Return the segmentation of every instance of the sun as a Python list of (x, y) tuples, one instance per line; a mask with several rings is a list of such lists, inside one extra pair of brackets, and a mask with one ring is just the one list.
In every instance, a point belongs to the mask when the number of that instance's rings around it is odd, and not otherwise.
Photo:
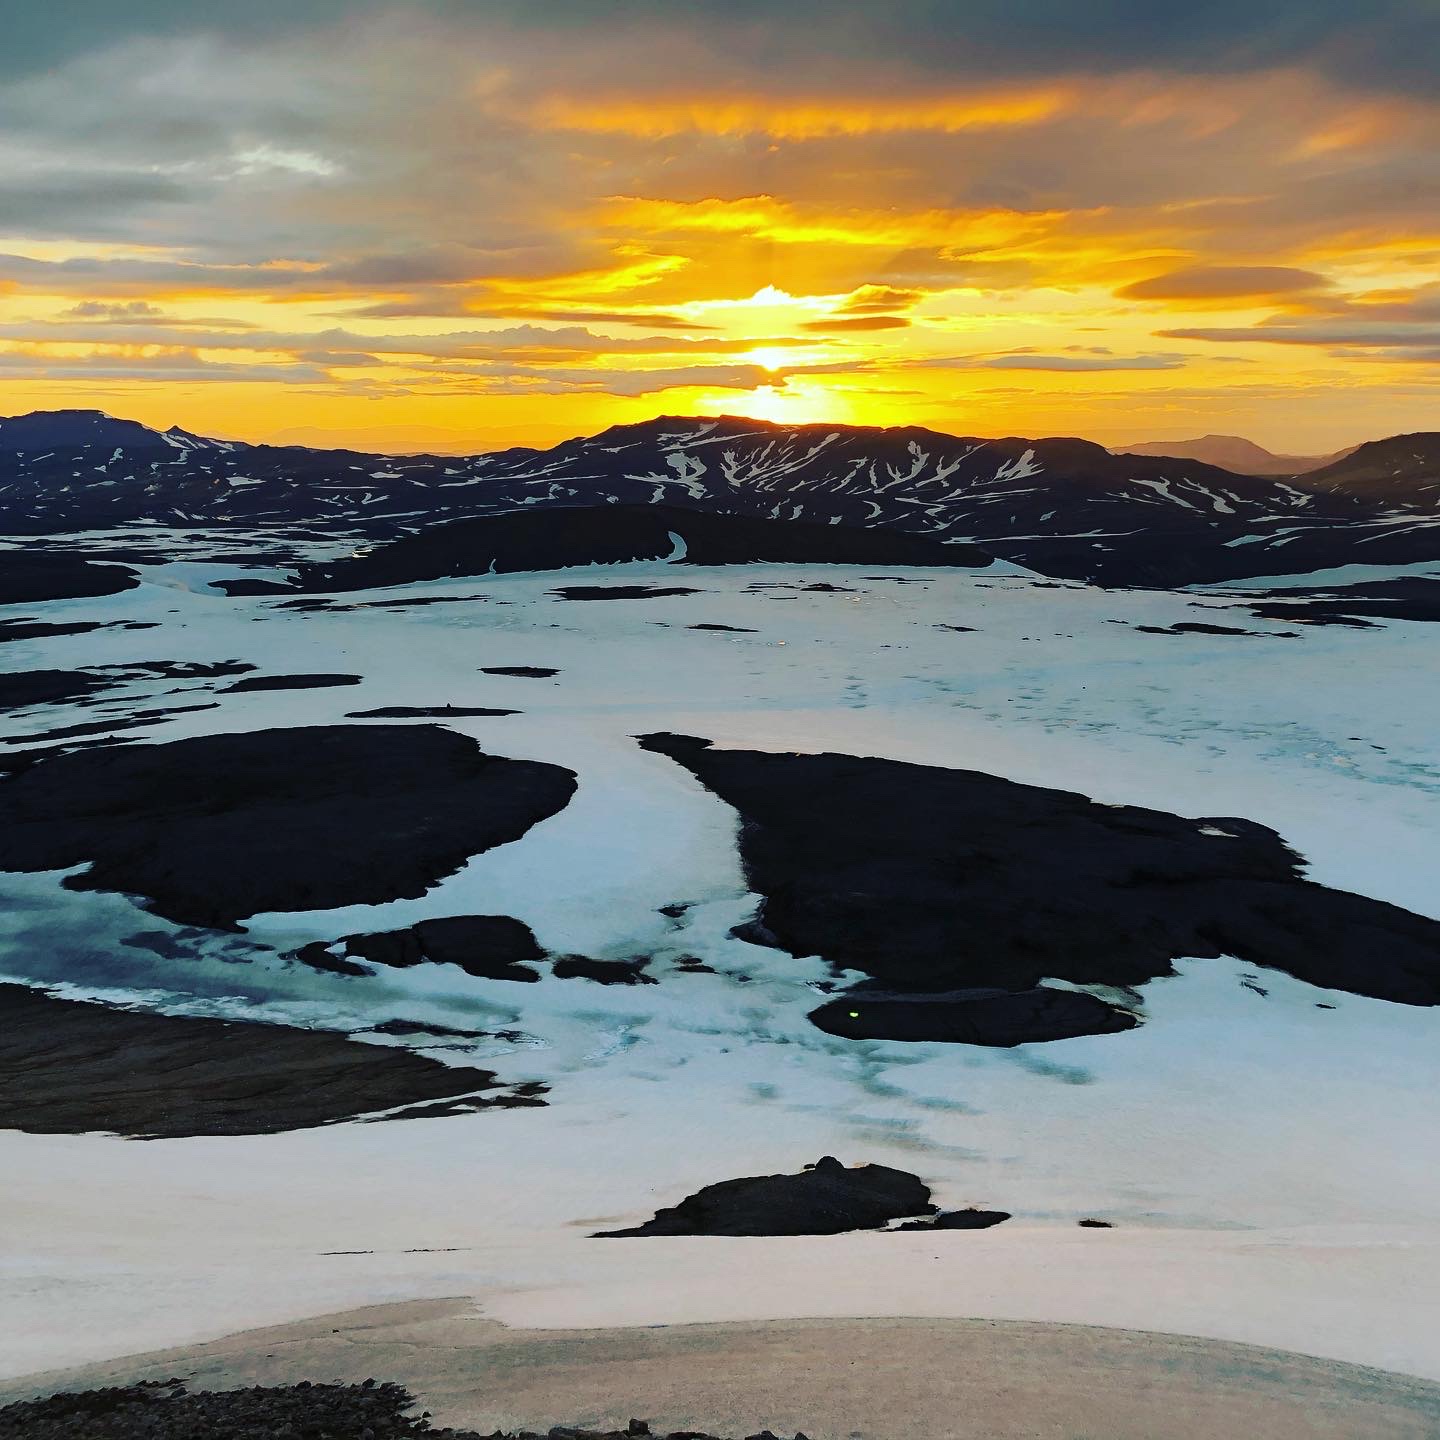
[(782, 368), (790, 358), (784, 349), (777, 347), (760, 347), (743, 353), (741, 358), (747, 362), (771, 371), (776, 371)]

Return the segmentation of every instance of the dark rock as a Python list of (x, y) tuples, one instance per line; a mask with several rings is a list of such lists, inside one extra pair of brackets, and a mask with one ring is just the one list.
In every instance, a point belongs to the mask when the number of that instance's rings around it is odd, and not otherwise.
[(545, 954), (526, 925), (508, 916), (459, 916), (424, 920), (404, 929), (342, 937), (346, 958), (338, 960), (323, 945), (306, 946), (292, 957), (322, 969), (338, 969), (338, 973), (373, 974), (372, 970), (355, 964), (355, 959), (401, 969), (425, 962), (455, 964), (469, 974), (482, 978), (535, 982), (541, 976), (522, 962), (542, 960)]
[[(1409, 1004), (1440, 1004), (1440, 922), (1302, 879), (1302, 861), (1273, 830), (1241, 818), (1185, 818), (1141, 807), (1099, 804), (1079, 794), (1022, 784), (981, 773), (836, 754), (775, 754), (711, 748), (707, 740), (652, 734), (641, 745), (675, 759), (741, 814), (740, 848), (750, 886), (765, 897), (747, 939), (865, 971), (892, 992), (1033, 991), (1046, 979), (1128, 988), (1172, 972), (1173, 958), (1235, 956), (1246, 964), (1273, 967), (1316, 985)], [(1104, 1031), (1117, 1027), (1116, 1012), (1098, 1003), (1088, 1007)], [(1046, 995), (1034, 1014), (1044, 1019), (1051, 1005), (1086, 1003)]]
[(135, 588), (141, 583), (132, 571), (112, 564), (100, 564), (80, 556), (66, 553), (7, 550), (0, 559), (0, 604), (26, 603), (110, 595)]
[(342, 1121), (414, 1102), (480, 1096), (489, 1104), (535, 1104), (533, 1085), (518, 1095), (501, 1086), (492, 1071), (448, 1066), (404, 1049), (364, 1044), (337, 1033), (268, 1024), (140, 1013), (93, 1003), (65, 1000), (19, 985), (0, 985), (0, 1127), (47, 1135), (104, 1131), (145, 1138), (275, 1133)]
[(0, 674), (0, 711), (40, 705), (72, 702), (83, 699), (113, 686), (114, 680), (80, 670), (61, 670), (52, 669)]
[(115, 890), (148, 898), (154, 912), (181, 923), (234, 928), (242, 917), (262, 911), (318, 909), (415, 897), (477, 853), (519, 838), (533, 825), (564, 808), (576, 788), (573, 773), (554, 765), (489, 756), (468, 738), (438, 726), (341, 725), (212, 735), (163, 743), (66, 753), (0, 783), (0, 870), (44, 870), (91, 864), (64, 882), (71, 889)]
[(548, 593), (560, 599), (570, 601), (618, 600), (659, 598), (702, 593), (693, 587), (636, 584), (630, 585), (590, 586), (580, 585), (560, 587)]
[(684, 627), (690, 630), (735, 633), (760, 633), (750, 627), (741, 627), (718, 623), (698, 623)]
[(525, 678), (548, 678), (560, 674), (559, 670), (545, 667), (525, 666), (502, 666), (498, 667), (481, 667), (481, 673), (492, 675)]
[(119, 629), (132, 630), (156, 628), (159, 622), (81, 622), (51, 623), (22, 618), (14, 620), (0, 620), (0, 643), (85, 633), (102, 629)]
[(978, 989), (943, 992), (896, 992), (862, 987), (846, 992), (810, 1013), (808, 1019), (823, 1031), (848, 1038), (961, 1043), (1003, 1047), (1125, 1031), (1140, 1023), (1134, 1015), (1085, 993), (1041, 985), (1028, 990)]
[(475, 717), (488, 718), (509, 716), (524, 713), (513, 709), (443, 705), (424, 707), (388, 706), (357, 712), (347, 712), (346, 719), (410, 719), (431, 718), (435, 719)]
[(1107, 1229), (1114, 1228), (1112, 1222), (1091, 1218), (1084, 1218), (1077, 1222), (1078, 1228), (1090, 1228), (1094, 1229), (1103, 1228)]
[(91, 667), (98, 670), (118, 672), (126, 676), (188, 679), (228, 677), (253, 671), (256, 667), (252, 664), (236, 660), (210, 662), (196, 661), (150, 660)]
[(372, 977), (375, 972), (370, 968), (333, 954), (323, 941), (310, 942), (293, 953), (288, 957), (318, 971), (350, 977)]
[(259, 691), (274, 691), (347, 686), (361, 683), (362, 676), (347, 674), (296, 674), (275, 676), (247, 676), (224, 688), (221, 693), (237, 693)]
[(1297, 638), (1292, 634), (1286, 634), (1282, 632), (1258, 632), (1238, 627), (1199, 622), (1178, 622), (1167, 626), (1160, 626), (1137, 624), (1133, 628), (1139, 632), (1157, 634), (1236, 635), (1263, 638)]
[(654, 978), (645, 973), (647, 962), (643, 959), (624, 961), (599, 960), (573, 955), (556, 958), (551, 971), (558, 978), (581, 978), (604, 984), (620, 984), (629, 985), (657, 983)]
[(114, 731), (145, 727), (176, 714), (218, 708), (216, 701), (191, 705), (143, 709), (96, 721), (79, 723), (55, 728), (39, 733), (5, 738), (2, 743), (9, 746), (74, 738), (84, 736), (106, 734)]
[[(609, 504), (517, 510), (432, 526), (361, 555), (328, 564), (301, 565), (293, 590), (317, 594), (435, 579), (630, 561), (674, 559), (680, 565), (718, 565), (762, 562), (860, 564), (871, 562), (948, 567), (989, 565), (991, 557), (970, 544), (952, 544), (902, 531), (704, 511), (669, 505)], [(287, 587), (252, 581), (217, 582), (230, 594), (274, 593)], [(620, 588), (653, 591), (646, 587), (574, 587), (599, 590), (602, 595), (566, 598), (619, 598)], [(677, 556), (677, 536), (683, 543), (683, 556)]]
[(798, 1174), (775, 1175), (738, 1179), (707, 1186), (637, 1228), (601, 1233), (601, 1238), (696, 1235), (788, 1235), (831, 1234), (882, 1227), (895, 1218), (934, 1213), (929, 1189), (916, 1175), (874, 1164), (848, 1168), (829, 1155)]
[(1423, 622), (1440, 621), (1440, 578), (1420, 575), (1331, 587), (1288, 587), (1249, 607), (1260, 618), (1315, 625), (1346, 625), (1368, 629), (1373, 619), (1405, 620)]
[(430, 1035), (447, 1038), (474, 1039), (487, 1038), (491, 1032), (452, 1027), (434, 1022), (421, 1022), (395, 1018), (369, 1027), (369, 1032), (402, 1038), (420, 1035)]
[(991, 1228), (1013, 1217), (1010, 1212), (985, 1210), (972, 1207), (960, 1210), (939, 1212), (930, 1220), (910, 1221), (892, 1228), (898, 1231), (971, 1230)]

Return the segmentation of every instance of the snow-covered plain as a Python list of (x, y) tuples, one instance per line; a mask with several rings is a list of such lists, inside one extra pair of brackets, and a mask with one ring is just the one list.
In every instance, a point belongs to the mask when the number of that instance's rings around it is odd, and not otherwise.
[[(1437, 631), (1421, 624), (1305, 629), (1255, 620), (1231, 594), (1112, 591), (1009, 574), (757, 566), (716, 569), (648, 565), (438, 582), (337, 600), (484, 596), (468, 603), (302, 613), (208, 589), (233, 566), (153, 566), (138, 591), (43, 606), (45, 619), (157, 620), (159, 629), (109, 630), (3, 647), (11, 669), (65, 668), (146, 660), (250, 660), (264, 673), (351, 672), (364, 683), (338, 690), (176, 695), (162, 703), (222, 702), (129, 734), (143, 739), (338, 721), (347, 712), (397, 704), (515, 707), (517, 716), (445, 721), (497, 754), (557, 761), (579, 773), (577, 798), (518, 842), (478, 857), (416, 901), (254, 917), (239, 937), (181, 929), (114, 895), (66, 892), (58, 875), (0, 875), (0, 973), (187, 1013), (249, 1015), (352, 1030), (392, 1017), (519, 1033), (517, 1039), (442, 1043), (430, 1053), (551, 1085), (548, 1108), (247, 1138), (155, 1141), (0, 1134), (6, 1195), (0, 1372), (18, 1374), (383, 1299), (470, 1294), (488, 1315), (525, 1324), (578, 1325), (812, 1315), (982, 1315), (1113, 1324), (1264, 1343), (1440, 1377), (1440, 1013), (1329, 992), (1231, 961), (1187, 961), (1143, 990), (1145, 1025), (1133, 1032), (1007, 1050), (838, 1039), (806, 1022), (828, 968), (737, 941), (728, 930), (754, 911), (735, 854), (735, 815), (669, 759), (638, 749), (632, 736), (667, 729), (748, 748), (846, 751), (973, 769), (1189, 815), (1244, 816), (1280, 830), (1320, 881), (1440, 916)], [(787, 1240), (591, 1241), (589, 1230), (639, 1218), (713, 1180), (800, 1167), (826, 1152), (918, 1171), (944, 1206), (983, 1204), (1017, 1216), (993, 1232)], [(608, 987), (573, 979), (514, 985), (431, 964), (359, 980), (318, 974), (279, 957), (302, 942), (475, 912), (518, 916), (550, 950), (651, 959), (656, 986)], [(566, 603), (548, 592), (575, 579), (695, 585), (702, 593), (658, 599)], [(9, 716), (11, 734), (36, 732), (104, 712), (59, 706)], [(1132, 627), (1200, 620), (1243, 627), (1254, 635), (1145, 634)], [(480, 666), (553, 666), (553, 680), (480, 674)], [(194, 682), (134, 682), (137, 698)], [(1076, 1230), (1079, 1217), (1111, 1219), (1112, 1231)], [(717, 973), (677, 970), (691, 955)]]

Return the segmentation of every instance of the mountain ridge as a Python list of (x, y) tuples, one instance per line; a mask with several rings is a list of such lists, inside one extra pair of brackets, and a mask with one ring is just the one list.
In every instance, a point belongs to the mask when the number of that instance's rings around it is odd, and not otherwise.
[[(569, 439), (543, 451), (522, 447), (471, 456), (387, 455), (206, 440), (175, 428), (164, 433), (92, 412), (41, 412), (0, 423), (0, 534), (51, 535), (134, 527), (323, 531), (334, 538), (388, 539), (442, 523), (530, 508), (571, 510), (599, 505), (669, 505), (766, 519), (897, 530), (946, 542), (970, 542), (1003, 559), (1055, 576), (1111, 584), (1169, 585), (1317, 569), (1348, 563), (1394, 564), (1440, 558), (1440, 434), (1422, 433), (1372, 442), (1310, 477), (1245, 476), (1195, 460), (1115, 453), (1080, 437), (963, 437), (913, 426), (783, 425), (736, 416), (660, 416)], [(72, 425), (85, 443), (21, 450), (14, 439), (52, 439)]]
[(1242, 475), (1298, 476), (1308, 474), (1346, 457), (1359, 447), (1351, 446), (1327, 454), (1306, 456), (1273, 452), (1242, 436), (1215, 434), (1209, 434), (1185, 440), (1156, 440), (1109, 447), (1110, 453), (1197, 460)]

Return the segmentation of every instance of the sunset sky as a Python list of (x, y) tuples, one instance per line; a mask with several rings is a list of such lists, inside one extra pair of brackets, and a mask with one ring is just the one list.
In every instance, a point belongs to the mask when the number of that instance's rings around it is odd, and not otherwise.
[(243, 439), (465, 451), (553, 441), (661, 413), (924, 425), (960, 434), (1081, 434), (1108, 443), (1225, 431), (1292, 453), (1316, 453), (1387, 433), (1440, 427), (1440, 9), (1435, 0), (1225, 0), (1183, 8), (1143, 0), (890, 0), (886, 3), (439, 0), (435, 2), (0, 0), (0, 413), (76, 405)]

